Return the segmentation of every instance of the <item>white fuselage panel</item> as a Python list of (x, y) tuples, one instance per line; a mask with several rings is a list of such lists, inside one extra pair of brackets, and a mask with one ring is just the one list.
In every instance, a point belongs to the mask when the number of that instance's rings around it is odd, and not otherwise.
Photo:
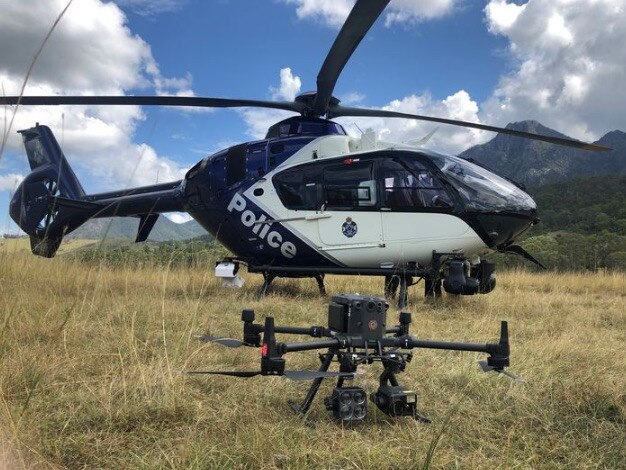
[[(277, 194), (271, 180), (275, 173), (308, 161), (349, 154), (353, 157), (355, 151), (364, 150), (355, 146), (361, 141), (345, 136), (330, 136), (317, 139), (303, 148), (247, 190), (244, 195), (264, 210), (274, 220), (280, 223), (299, 237), (303, 242), (333, 261), (351, 267), (363, 267), (400, 266), (410, 262), (416, 262), (423, 266), (429, 266), (434, 251), (441, 253), (459, 252), (468, 257), (481, 256), (491, 251), (477, 234), (464, 220), (451, 214), (428, 212), (396, 212), (382, 209), (369, 211), (359, 210), (291, 210), (284, 207)], [(386, 148), (390, 144), (377, 142), (375, 148)], [(262, 194), (255, 196), (254, 191), (262, 187)]]

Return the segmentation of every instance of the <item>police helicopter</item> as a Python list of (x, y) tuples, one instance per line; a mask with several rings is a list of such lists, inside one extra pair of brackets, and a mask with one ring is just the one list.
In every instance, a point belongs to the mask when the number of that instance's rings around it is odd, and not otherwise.
[(286, 110), (299, 114), (270, 126), (264, 140), (242, 143), (208, 156), (192, 167), (181, 181), (97, 194), (86, 194), (49, 128), (40, 124), (21, 132), (32, 172), (23, 180), (10, 202), (10, 216), (30, 237), (33, 254), (53, 258), (64, 236), (92, 218), (119, 216), (140, 218), (135, 242), (145, 241), (161, 213), (186, 211), (235, 255), (216, 266), (216, 274), (236, 285), (240, 263), (251, 272), (264, 274), (263, 294), (275, 277), (315, 277), (322, 292), (324, 274), (384, 275), (387, 294), (394, 294), (400, 287), (399, 305), (406, 304), (408, 286), (423, 278), (427, 295), (440, 295), (441, 287), (453, 294), (489, 293), (495, 286), (494, 265), (481, 258), (494, 251), (515, 253), (539, 263), (514, 241), (538, 221), (535, 201), (516, 184), (472, 162), (413, 146), (380, 141), (372, 130), (352, 138), (333, 118), (343, 116), (388, 117), (429, 121), (502, 133), (586, 150), (608, 150), (604, 147), (578, 141), (469, 122), (389, 111), (342, 106), (332, 91), (347, 61), (390, 0), (357, 0), (318, 72), (316, 90), (298, 95), (293, 102), (205, 97), (148, 96), (0, 96), (0, 105), (150, 105), (231, 108), (256, 107)]

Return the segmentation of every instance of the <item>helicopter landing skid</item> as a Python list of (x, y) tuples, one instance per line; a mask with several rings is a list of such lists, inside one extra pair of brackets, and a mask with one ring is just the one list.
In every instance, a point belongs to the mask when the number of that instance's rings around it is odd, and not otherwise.
[(277, 277), (287, 277), (294, 278), (311, 277), (315, 279), (321, 296), (326, 296), (326, 292), (324, 282), (324, 274), (296, 275), (281, 275), (271, 272), (262, 272), (264, 280), (262, 285), (256, 297), (260, 298), (264, 297), (269, 291), (272, 283)]

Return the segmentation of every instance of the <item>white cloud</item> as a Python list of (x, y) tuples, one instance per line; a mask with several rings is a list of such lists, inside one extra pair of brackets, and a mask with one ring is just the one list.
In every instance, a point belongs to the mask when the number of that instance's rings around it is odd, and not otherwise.
[[(124, 13), (113, 3), (105, 3), (100, 0), (74, 1), (51, 36), (35, 66), (25, 91), (26, 95), (84, 94), (89, 95), (121, 95), (138, 89), (153, 88), (157, 94), (190, 95), (192, 79), (190, 75), (180, 78), (163, 77), (147, 43), (129, 30)], [(21, 142), (15, 130), (32, 127), (36, 121), (48, 125), (62, 144), (63, 149), (82, 179), (86, 176), (94, 185), (85, 184), (87, 190), (99, 190), (126, 185), (153, 184), (157, 178), (162, 182), (181, 178), (185, 169), (171, 159), (159, 156), (148, 144), (134, 142), (135, 131), (145, 116), (138, 106), (22, 106), (18, 110), (9, 141), (9, 148), (21, 150)], [(66, 0), (34, 0), (27, 2), (0, 0), (0, 58), (0, 82), (6, 95), (17, 95), (34, 54), (58, 14), (66, 4)]]
[(300, 91), (301, 87), (301, 80), (299, 76), (294, 76), (290, 68), (288, 67), (280, 70), (280, 85), (278, 88), (270, 87), (273, 100), (283, 100), (292, 101)]
[(485, 9), (487, 26), (492, 33), (504, 35), (508, 40), (513, 67), (512, 72), (502, 77), (491, 98), (484, 105), (483, 119), (501, 124), (514, 120), (532, 118), (574, 137), (592, 140), (615, 128), (626, 128), (626, 114), (623, 107), (626, 102), (626, 47), (626, 7), (623, 0), (530, 0), (520, 6), (506, 0), (491, 0)]
[(296, 5), (296, 14), (299, 19), (307, 19), (311, 18), (315, 20), (320, 21), (331, 27), (338, 28), (343, 24), (354, 4), (354, 0), (282, 0), (287, 4)]
[[(114, 3), (103, 3), (98, 0), (79, 0), (72, 4), (49, 40), (34, 69), (31, 79), (34, 83), (44, 83), (52, 88), (61, 89), (68, 93), (89, 93), (95, 90), (103, 92), (115, 92), (122, 89), (147, 85), (147, 78), (144, 73), (147, 65), (153, 62), (149, 46), (137, 36), (132, 35), (125, 25), (125, 16)], [(0, 7), (3, 13), (0, 17), (0, 55), (3, 59), (0, 65), (0, 72), (21, 79), (28, 68), (35, 52), (58, 14), (66, 4), (65, 0), (35, 0), (28, 2), (17, 2), (10, 0), (0, 0)], [(19, 91), (4, 86), (8, 95)]]
[[(399, 143), (422, 138), (438, 127), (437, 131), (425, 146), (443, 152), (455, 154), (471, 146), (488, 140), (491, 136), (484, 132), (473, 129), (443, 125), (439, 127), (434, 123), (414, 120), (395, 118), (360, 118), (344, 117), (336, 120), (343, 124), (351, 134), (358, 135), (352, 128), (353, 122), (362, 130), (371, 128), (377, 131), (380, 139)], [(416, 114), (476, 122), (480, 122), (478, 115), (479, 108), (466, 91), (462, 90), (442, 100), (435, 99), (427, 93), (420, 95), (410, 95), (401, 99), (394, 100), (382, 108), (385, 110), (412, 114)]]
[[(243, 118), (247, 126), (247, 134), (255, 139), (260, 139), (264, 138), (269, 127), (279, 121), (294, 115), (292, 112), (273, 109), (261, 108), (245, 108), (238, 111)], [(293, 74), (290, 68), (287, 67), (280, 70), (280, 83), (278, 87), (269, 86), (269, 90), (274, 100), (293, 100), (300, 91), (301, 87), (301, 80), (299, 76)]]
[(24, 176), (20, 174), (10, 173), (5, 175), (0, 175), (0, 191), (7, 191), (11, 192), (15, 190), (17, 186), (24, 178)]
[[(393, 100), (381, 109), (406, 113), (426, 115), (476, 122), (480, 122), (478, 105), (466, 91), (462, 90), (442, 100), (436, 100), (427, 93), (422, 95), (413, 95)], [(343, 125), (350, 134), (356, 136), (361, 135), (354, 123), (362, 130), (371, 128), (377, 131), (381, 139), (399, 143), (421, 138), (433, 130), (436, 124), (420, 121), (392, 118), (341, 117), (334, 120)], [(488, 133), (476, 130), (450, 126), (441, 126), (428, 143), (429, 148), (451, 153), (457, 153), (475, 144), (484, 142), (491, 137)], [(247, 133), (253, 138), (262, 140), (270, 126), (281, 120), (293, 115), (293, 113), (278, 110), (258, 108), (248, 108), (240, 112), (247, 126)], [(301, 81), (299, 77), (293, 74), (290, 68), (283, 68), (280, 72), (280, 84), (276, 87), (270, 86), (269, 89), (274, 99), (293, 99), (300, 91)], [(344, 97), (348, 102), (361, 103), (365, 96), (355, 92)]]
[(144, 16), (152, 16), (158, 14), (172, 12), (176, 11), (183, 7), (187, 2), (187, 0), (115, 0), (118, 5), (123, 8), (128, 8), (137, 14)]
[(342, 106), (348, 106), (357, 105), (361, 103), (365, 100), (365, 95), (361, 93), (357, 92), (351, 92), (344, 95), (341, 95), (339, 99), (340, 99)]
[[(438, 18), (449, 14), (455, 6), (456, 0), (392, 0), (384, 13), (386, 26), (390, 26), (395, 23), (414, 23), (418, 21)], [(354, 5), (354, 0), (282, 0), (285, 4), (296, 5), (296, 14), (299, 19), (312, 19), (323, 23), (330, 27), (337, 28), (341, 27)]]
[(501, 33), (506, 35), (506, 33), (516, 21), (518, 17), (523, 11), (527, 5), (518, 5), (514, 3), (508, 3), (507, 0), (493, 0), (486, 6), (485, 11), (488, 21), (488, 27), (489, 31), (495, 34)]
[(385, 25), (390, 26), (396, 23), (414, 23), (424, 20), (430, 20), (446, 16), (452, 12), (456, 4), (456, 0), (392, 0), (389, 6), (389, 11), (385, 17)]

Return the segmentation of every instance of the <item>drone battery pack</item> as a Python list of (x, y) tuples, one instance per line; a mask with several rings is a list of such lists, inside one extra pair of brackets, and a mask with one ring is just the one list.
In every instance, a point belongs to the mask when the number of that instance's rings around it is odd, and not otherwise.
[(386, 314), (388, 306), (384, 299), (376, 297), (353, 294), (345, 294), (343, 295), (333, 296), (329, 305), (328, 324), (330, 329), (336, 333), (345, 334), (355, 337), (360, 337), (364, 340), (377, 340), (383, 337), (385, 332), (386, 318)]

